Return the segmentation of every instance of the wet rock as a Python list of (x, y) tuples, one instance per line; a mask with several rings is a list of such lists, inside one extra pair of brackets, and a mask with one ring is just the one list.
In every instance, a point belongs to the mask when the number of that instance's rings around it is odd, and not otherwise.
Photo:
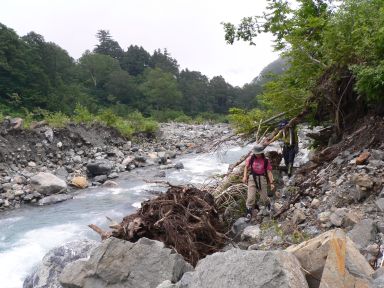
[(110, 180), (108, 180), (104, 182), (102, 186), (111, 188), (120, 186), (115, 182)]
[(114, 179), (119, 177), (118, 173), (114, 172), (110, 174), (106, 177), (109, 179)]
[(44, 195), (48, 195), (65, 192), (67, 189), (67, 185), (65, 181), (50, 173), (42, 172), (40, 172), (31, 178), (30, 181), (33, 190), (39, 193)]
[(103, 183), (108, 179), (107, 175), (98, 175), (100, 176), (96, 176), (92, 179), (96, 182)]
[(97, 245), (97, 241), (87, 240), (78, 240), (50, 250), (44, 257), (40, 264), (35, 269), (33, 273), (26, 278), (23, 284), (23, 288), (62, 288), (62, 285), (59, 283), (58, 278), (65, 266), (70, 263), (82, 258), (87, 258), (92, 250)]
[(174, 167), (174, 168), (179, 170), (180, 169), (184, 169), (184, 167), (183, 163), (179, 162), (175, 164)]
[(110, 173), (113, 167), (113, 163), (111, 161), (105, 160), (96, 160), (98, 161), (91, 162), (87, 164), (87, 169), (88, 171), (92, 176), (105, 175)]
[(59, 279), (64, 288), (88, 287), (109, 288), (116, 287), (139, 288), (155, 287), (167, 280), (173, 282), (177, 282), (185, 272), (193, 269), (191, 265), (186, 262), (181, 255), (174, 253), (170, 248), (165, 248), (163, 243), (143, 238), (134, 243), (114, 238), (109, 238), (102, 243), (92, 251), (89, 259), (76, 261), (66, 266), (62, 272)]
[(39, 206), (48, 205), (54, 204), (68, 200), (73, 198), (73, 196), (65, 194), (58, 194), (54, 195), (51, 195), (43, 198), (38, 201), (38, 204)]
[(217, 253), (210, 255), (198, 262), (194, 272), (186, 272), (178, 284), (180, 288), (227, 288), (240, 287), (245, 288), (272, 287), (287, 288), (285, 287), (295, 288), (299, 287), (304, 288), (308, 286), (297, 259), (291, 254), (284, 251), (253, 251), (255, 250), (246, 251), (238, 249), (232, 249), (223, 253)]

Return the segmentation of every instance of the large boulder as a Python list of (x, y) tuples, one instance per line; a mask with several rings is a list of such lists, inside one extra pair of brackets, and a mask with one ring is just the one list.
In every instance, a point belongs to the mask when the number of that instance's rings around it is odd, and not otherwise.
[(41, 172), (30, 178), (30, 182), (33, 190), (34, 190), (39, 193), (44, 195), (48, 195), (60, 193), (65, 192), (67, 189), (67, 185), (65, 181), (50, 173), (42, 172)]
[(96, 160), (98, 161), (89, 162), (87, 165), (87, 169), (89, 173), (92, 176), (102, 175), (106, 175), (110, 173), (113, 168), (113, 164), (111, 161), (105, 160)]
[[(364, 285), (368, 283), (373, 270), (366, 260), (349, 237), (340, 229), (336, 229), (325, 232), (317, 237), (304, 242), (298, 245), (288, 247), (286, 251), (293, 253), (297, 258), (306, 273), (308, 284), (310, 288), (324, 287), (369, 287)], [(353, 286), (353, 284), (359, 285), (362, 283), (366, 283), (361, 286)], [(348, 283), (348, 285), (339, 285), (339, 283)]]
[(303, 288), (308, 287), (305, 277), (301, 270), (299, 261), (290, 253), (283, 251), (248, 251), (237, 249), (232, 249), (226, 252), (216, 253), (205, 258), (199, 262), (194, 272), (189, 272), (184, 275), (178, 284), (180, 288), (231, 288), (235, 287), (248, 288), (269, 287), (290, 288)]
[(115, 238), (109, 238), (103, 242), (100, 246), (96, 247), (88, 260), (80, 260), (66, 266), (60, 277), (60, 282), (64, 288), (88, 287), (109, 288), (122, 287), (131, 288), (146, 288), (155, 287), (166, 280), (177, 282), (185, 272), (192, 270), (194, 268), (182, 258), (182, 256), (165, 247), (163, 243), (145, 238), (141, 238), (138, 242), (133, 243)]
[(44, 257), (41, 263), (36, 267), (34, 272), (26, 278), (23, 284), (23, 288), (62, 288), (62, 285), (59, 283), (58, 278), (62, 271), (65, 266), (70, 263), (76, 260), (83, 258), (87, 258), (89, 255), (91, 250), (97, 245), (97, 241), (85, 240), (77, 240), (79, 241), (74, 241), (53, 249), (48, 252)]

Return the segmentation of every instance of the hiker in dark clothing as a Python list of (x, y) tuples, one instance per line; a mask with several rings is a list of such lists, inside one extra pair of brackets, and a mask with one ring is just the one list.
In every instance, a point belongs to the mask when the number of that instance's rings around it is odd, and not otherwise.
[(280, 130), (276, 136), (269, 141), (265, 141), (263, 144), (268, 145), (273, 142), (280, 139), (284, 142), (283, 151), (283, 155), (285, 164), (287, 171), (288, 177), (291, 177), (293, 170), (294, 158), (298, 151), (298, 137), (296, 125), (295, 127), (290, 127), (287, 120), (282, 120), (278, 126)]
[(261, 203), (266, 206), (270, 205), (270, 201), (267, 192), (268, 185), (272, 189), (270, 190), (274, 190), (274, 181), (272, 172), (272, 167), (269, 160), (265, 158), (264, 151), (264, 147), (260, 145), (256, 145), (252, 150), (253, 154), (246, 159), (246, 164), (244, 169), (243, 182), (248, 184), (248, 189), (246, 205), (247, 210), (246, 215), (249, 220), (252, 216), (252, 211), (255, 205), (256, 199), (256, 194), (259, 193), (260, 197)]

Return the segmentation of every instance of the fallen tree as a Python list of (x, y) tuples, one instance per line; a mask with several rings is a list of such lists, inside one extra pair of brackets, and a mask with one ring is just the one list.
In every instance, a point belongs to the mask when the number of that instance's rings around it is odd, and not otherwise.
[(224, 234), (224, 226), (219, 217), (214, 201), (214, 197), (207, 192), (198, 189), (194, 187), (187, 187), (171, 186), (166, 193), (161, 194), (156, 198), (142, 203), (142, 207), (135, 213), (125, 217), (121, 223), (114, 223), (110, 226), (113, 230), (109, 233), (92, 224), (88, 226), (96, 231), (104, 239), (112, 236), (118, 238), (134, 242), (143, 237), (163, 242), (167, 247), (172, 248), (178, 253), (182, 255), (191, 265), (196, 265), (197, 261), (202, 258), (217, 251), (225, 245), (227, 238)]

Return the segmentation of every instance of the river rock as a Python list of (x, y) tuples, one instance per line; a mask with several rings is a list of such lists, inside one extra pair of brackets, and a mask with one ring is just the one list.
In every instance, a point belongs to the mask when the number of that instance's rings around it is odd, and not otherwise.
[(43, 198), (38, 201), (38, 205), (41, 206), (45, 205), (49, 205), (65, 201), (73, 198), (73, 196), (66, 194), (58, 194), (54, 195), (51, 195)]
[(118, 185), (119, 184), (111, 180), (108, 180), (104, 182), (103, 185), (105, 187), (114, 188), (112, 187), (117, 187)]
[(32, 189), (41, 194), (45, 195), (49, 195), (59, 193), (61, 193), (67, 190), (67, 185), (65, 181), (50, 173), (42, 172), (41, 172), (30, 178), (30, 182), (32, 187)]
[(113, 167), (113, 163), (110, 161), (103, 159), (92, 162), (89, 162), (87, 165), (87, 169), (89, 173), (93, 176), (102, 175), (106, 175), (110, 173)]
[(74, 261), (79, 259), (88, 257), (92, 249), (97, 245), (97, 241), (87, 240), (77, 240), (79, 241), (74, 241), (53, 249), (48, 252), (44, 257), (42, 261), (35, 269), (33, 273), (26, 278), (23, 284), (23, 288), (62, 288), (62, 285), (59, 283), (58, 278), (65, 266)]
[(108, 179), (107, 175), (97, 175), (99, 176), (95, 176), (93, 180), (96, 182), (102, 183), (104, 182)]
[(82, 176), (77, 176), (73, 178), (71, 182), (72, 185), (78, 188), (83, 189), (87, 187), (88, 187), (88, 182), (86, 178)]
[(140, 239), (135, 243), (130, 242), (115, 238), (109, 238), (102, 243), (92, 251), (89, 259), (76, 261), (66, 266), (60, 276), (60, 282), (64, 288), (78, 288), (82, 287), (113, 288), (117, 287), (136, 288), (148, 288), (157, 286), (166, 280), (177, 282), (184, 273), (193, 269), (191, 265), (184, 260), (182, 256), (165, 247), (163, 243), (145, 238)]
[(232, 288), (236, 287), (247, 288), (270, 287), (289, 288), (304, 288), (308, 286), (297, 259), (291, 254), (284, 251), (261, 251), (233, 249), (225, 252), (216, 253), (205, 258), (198, 263), (194, 272), (186, 272), (178, 284), (180, 288)]

